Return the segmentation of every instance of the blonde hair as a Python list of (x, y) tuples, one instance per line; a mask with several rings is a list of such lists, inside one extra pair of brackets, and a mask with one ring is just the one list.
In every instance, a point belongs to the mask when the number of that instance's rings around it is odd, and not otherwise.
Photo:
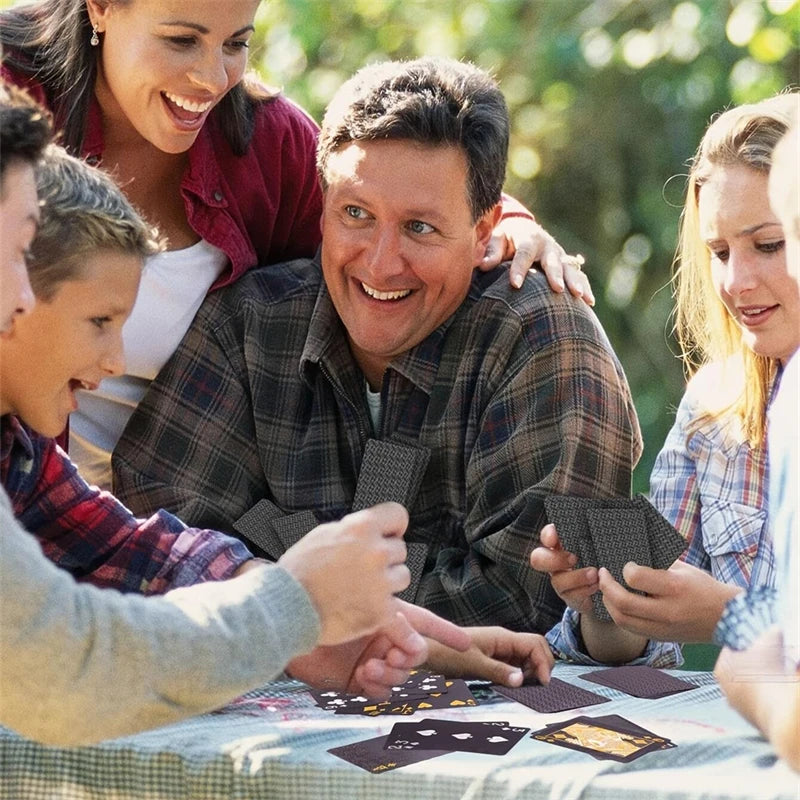
[(62, 282), (80, 277), (86, 254), (106, 249), (140, 257), (142, 261), (162, 249), (156, 230), (146, 223), (110, 177), (101, 171), (68, 154), (60, 146), (50, 145), (37, 169), (37, 190), (42, 207), (39, 228), (30, 248), (29, 274), (31, 285), (38, 299), (46, 302), (51, 299)]
[(716, 292), (711, 277), (710, 255), (699, 231), (698, 197), (700, 189), (708, 180), (715, 168), (729, 166), (744, 166), (767, 175), (771, 166), (773, 150), (789, 126), (792, 114), (800, 96), (796, 92), (781, 94), (758, 103), (733, 108), (719, 115), (709, 126), (691, 163), (672, 286), (676, 303), (674, 329), (679, 342), (687, 375), (691, 376), (703, 365), (714, 362), (724, 362), (727, 387), (720, 387), (717, 406), (711, 405), (696, 421), (695, 429), (707, 419), (719, 420), (731, 414), (740, 425), (743, 436), (753, 448), (763, 445), (766, 428), (766, 411), (770, 389), (777, 367), (778, 360), (755, 354), (744, 342), (741, 331)]

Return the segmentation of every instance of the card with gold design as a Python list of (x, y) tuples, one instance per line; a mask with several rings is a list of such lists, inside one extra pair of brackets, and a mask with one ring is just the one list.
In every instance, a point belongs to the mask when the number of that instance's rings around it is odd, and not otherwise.
[(583, 717), (551, 725), (533, 733), (530, 738), (586, 753), (598, 758), (626, 762), (631, 761), (647, 753), (662, 749), (667, 739), (648, 733), (638, 732), (626, 726), (617, 726), (610, 722)]

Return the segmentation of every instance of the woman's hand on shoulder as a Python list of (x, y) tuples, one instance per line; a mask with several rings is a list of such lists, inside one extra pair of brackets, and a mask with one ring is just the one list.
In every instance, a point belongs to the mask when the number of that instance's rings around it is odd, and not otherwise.
[(481, 266), (482, 270), (489, 270), (506, 260), (511, 260), (510, 279), (513, 286), (520, 287), (529, 271), (536, 263), (545, 274), (551, 288), (556, 292), (563, 292), (565, 287), (576, 297), (581, 297), (590, 307), (596, 303), (588, 278), (582, 270), (583, 256), (570, 256), (552, 236), (533, 219), (519, 216), (502, 218), (494, 231)]

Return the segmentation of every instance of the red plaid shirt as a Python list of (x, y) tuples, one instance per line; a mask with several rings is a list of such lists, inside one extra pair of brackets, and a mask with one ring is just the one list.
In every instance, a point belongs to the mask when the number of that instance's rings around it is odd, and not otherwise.
[(24, 527), (38, 538), (46, 556), (80, 580), (126, 592), (161, 594), (173, 588), (205, 581), (229, 578), (251, 555), (241, 542), (216, 531), (188, 528), (174, 516), (162, 510), (145, 520), (138, 519), (112, 495), (90, 486), (80, 477), (75, 466), (53, 440), (39, 435), (23, 425), (16, 417), (6, 415), (0, 418), (0, 478), (9, 496), (16, 516)]

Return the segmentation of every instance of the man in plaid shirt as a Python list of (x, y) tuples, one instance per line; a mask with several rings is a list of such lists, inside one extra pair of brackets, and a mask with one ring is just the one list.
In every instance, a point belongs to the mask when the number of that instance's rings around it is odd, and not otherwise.
[(236, 532), (273, 559), (314, 525), (385, 498), (402, 501), (412, 517), (406, 539), (413, 584), (404, 596), (460, 624), (499, 624), (515, 630), (546, 632), (564, 609), (545, 576), (530, 569), (527, 561), (545, 521), (543, 499), (550, 493), (590, 496), (627, 496), (642, 442), (626, 378), (597, 320), (580, 299), (550, 292), (542, 275), (533, 274), (519, 291), (510, 288), (506, 271), (476, 272), (497, 217), (508, 147), (508, 114), (498, 86), (479, 69), (450, 61), (425, 59), (365, 68), (341, 88), (328, 109), (319, 138), (318, 165), (324, 191), (323, 243), (318, 257), (257, 270), (206, 300), (183, 342), (134, 414), (114, 456), (115, 490), (139, 514), (164, 507), (194, 524)]

